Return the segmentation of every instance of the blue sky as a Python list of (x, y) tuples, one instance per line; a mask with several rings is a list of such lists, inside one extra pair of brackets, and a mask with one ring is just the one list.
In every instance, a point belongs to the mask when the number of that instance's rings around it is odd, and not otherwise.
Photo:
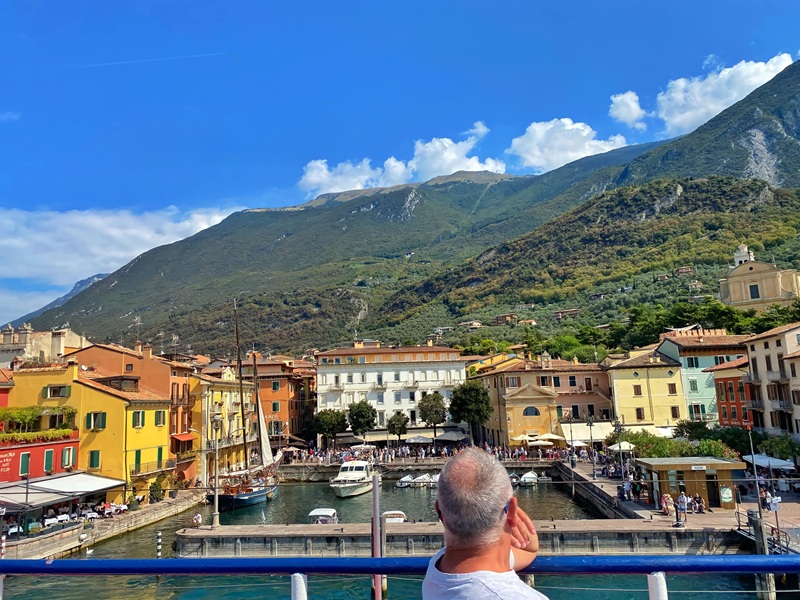
[(461, 169), (487, 169), (519, 174), (541, 173), (585, 155), (689, 132), (775, 75), (799, 55), (800, 4), (792, 2), (636, 2), (380, 2), (222, 2), (205, 0), (122, 3), (91, 1), (8, 0), (0, 5), (0, 200), (3, 230), (0, 247), (6, 267), (0, 286), (0, 323), (22, 315), (68, 290), (75, 281), (98, 272), (113, 271), (147, 249), (188, 236), (243, 207), (295, 205), (322, 192), (420, 180)]

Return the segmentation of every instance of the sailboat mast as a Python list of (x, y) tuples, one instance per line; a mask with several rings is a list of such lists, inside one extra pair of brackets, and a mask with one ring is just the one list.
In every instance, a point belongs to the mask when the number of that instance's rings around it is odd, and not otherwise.
[[(253, 374), (253, 388), (254, 408), (256, 409), (257, 425), (256, 430), (259, 450), (263, 445), (261, 438), (261, 427), (262, 413), (260, 405), (259, 389), (256, 352), (254, 347), (252, 356)], [(260, 450), (261, 457), (260, 455), (261, 464), (264, 466), (266, 458)]]
[(242, 362), (238, 320), (238, 313), (236, 299), (234, 299), (234, 315), (235, 335), (237, 362), (237, 373), (239, 388), (240, 409), (242, 421), (242, 425), (244, 429), (243, 434), (243, 443), (245, 467), (246, 472), (249, 468), (249, 456), (247, 438), (249, 431), (247, 424), (244, 398), (243, 393), (243, 383)]

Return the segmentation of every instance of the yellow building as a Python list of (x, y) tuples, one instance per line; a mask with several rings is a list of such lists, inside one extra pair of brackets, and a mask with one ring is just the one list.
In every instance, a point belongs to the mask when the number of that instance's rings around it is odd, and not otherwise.
[[(214, 441), (218, 440), (219, 464), (219, 473), (223, 474), (232, 471), (242, 471), (246, 466), (246, 457), (244, 447), (244, 435), (247, 434), (248, 454), (259, 453), (260, 449), (258, 445), (256, 408), (253, 401), (252, 383), (245, 383), (242, 387), (242, 394), (244, 398), (244, 418), (243, 420), (239, 384), (234, 370), (229, 367), (223, 367), (212, 375), (204, 373), (190, 375), (191, 396), (201, 400), (194, 405), (192, 416), (193, 423), (202, 423), (201, 427), (196, 433), (193, 447), (198, 453), (198, 476), (206, 484), (214, 471)], [(219, 429), (214, 428), (214, 421), (219, 422)]]
[(138, 377), (122, 376), (105, 376), (94, 370), (79, 366), (75, 361), (68, 364), (19, 369), (14, 375), (15, 391), (9, 402), (11, 406), (69, 406), (76, 410), (76, 422), (80, 435), (77, 467), (88, 472), (127, 481), (125, 498), (119, 490), (109, 492), (108, 501), (123, 501), (140, 494), (147, 501), (149, 486), (158, 476), (172, 473), (176, 462), (168, 457), (170, 399), (138, 387)]
[(734, 265), (725, 278), (720, 279), (720, 299), (723, 303), (743, 310), (748, 309), (763, 310), (772, 304), (791, 305), (800, 295), (800, 273), (794, 269), (780, 269), (774, 264), (756, 261), (752, 252), (744, 245), (740, 245), (734, 255)]
[(688, 415), (681, 378), (681, 363), (653, 349), (638, 349), (624, 354), (608, 355), (601, 363), (609, 377), (614, 414), (627, 428), (648, 430), (656, 434), (655, 428), (674, 426), (679, 420), (686, 419)]

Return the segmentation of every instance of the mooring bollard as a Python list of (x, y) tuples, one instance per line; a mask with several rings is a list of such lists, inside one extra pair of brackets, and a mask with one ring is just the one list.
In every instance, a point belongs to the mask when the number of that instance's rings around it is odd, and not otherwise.
[(158, 530), (157, 535), (157, 539), (156, 558), (158, 559), (162, 558), (162, 532)]
[(291, 575), (291, 600), (308, 600), (307, 579), (306, 574), (296, 573)]
[(664, 572), (654, 572), (654, 573), (647, 575), (649, 598), (651, 600), (668, 600), (668, 591)]
[(2, 536), (0, 536), (0, 559), (5, 559), (6, 555), (6, 539), (7, 539), (5, 534), (2, 534)]

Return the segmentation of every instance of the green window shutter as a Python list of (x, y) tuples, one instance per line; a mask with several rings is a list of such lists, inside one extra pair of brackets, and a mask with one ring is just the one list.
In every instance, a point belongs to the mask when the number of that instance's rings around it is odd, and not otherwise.
[(64, 397), (68, 398), (71, 394), (71, 386), (67, 385), (64, 389)]
[(160, 466), (163, 459), (163, 447), (159, 446), (157, 449), (157, 460)]
[(102, 429), (105, 429), (106, 425), (106, 412), (101, 412), (103, 413), (99, 413), (100, 417), (98, 427)]
[(61, 454), (61, 464), (62, 468), (70, 466), (70, 449), (72, 448), (63, 448)]
[(41, 394), (44, 399), (48, 398), (48, 393), (49, 389), (48, 386), (44, 386), (46, 387), (43, 387), (42, 392)]
[(30, 453), (20, 453), (20, 475), (28, 475), (29, 471)]
[(144, 427), (145, 425), (145, 411), (140, 411), (140, 426)]
[(44, 466), (44, 471), (48, 472), (53, 470), (53, 459), (54, 451), (51, 449), (45, 451)]
[(91, 412), (86, 414), (85, 423), (85, 429), (88, 430), (92, 429), (92, 416)]
[(139, 425), (139, 412), (137, 411), (133, 411), (132, 414), (132, 427), (137, 428)]
[(89, 452), (89, 467), (95, 469), (100, 467), (100, 450), (94, 450)]
[(141, 450), (136, 450), (135, 453), (135, 460), (134, 460), (137, 471), (141, 463)]

